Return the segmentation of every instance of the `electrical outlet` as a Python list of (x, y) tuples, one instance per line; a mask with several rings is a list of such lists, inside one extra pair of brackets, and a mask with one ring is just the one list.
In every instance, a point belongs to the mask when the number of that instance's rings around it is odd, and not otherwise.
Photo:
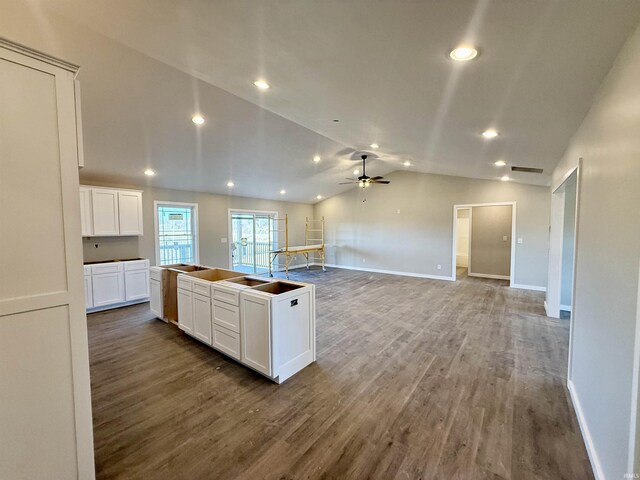
[(397, 209), (397, 214), (400, 214), (401, 212), (401, 210), (399, 209)]
[(502, 238), (503, 241), (507, 241), (508, 239), (508, 238), (505, 234)]
[(520, 237), (517, 239), (517, 243), (519, 244), (523, 244), (523, 239), (524, 238)]
[(442, 269), (442, 265), (440, 264), (437, 265), (437, 270), (441, 270)]
[(227, 239), (226, 237), (222, 237), (221, 239), (221, 243), (227, 243)]
[(362, 258), (362, 262), (365, 263), (366, 263), (366, 259), (364, 258)]

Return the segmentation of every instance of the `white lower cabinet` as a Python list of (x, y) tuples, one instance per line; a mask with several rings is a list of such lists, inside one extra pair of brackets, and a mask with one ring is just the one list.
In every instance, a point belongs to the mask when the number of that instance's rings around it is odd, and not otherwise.
[(249, 295), (240, 295), (241, 311), (241, 361), (251, 367), (268, 376), (272, 376), (271, 347), (271, 320), (270, 303), (269, 298), (263, 298), (259, 296)]
[(85, 265), (85, 297), (87, 310), (95, 310), (121, 306), (129, 303), (137, 303), (148, 300), (150, 287), (149, 276), (149, 260), (118, 261), (89, 265)]
[(121, 303), (125, 301), (124, 277), (124, 272), (121, 265), (110, 265), (109, 268), (102, 268), (95, 266), (92, 269), (92, 278), (93, 308), (97, 307)]
[(193, 336), (194, 317), (193, 316), (193, 293), (183, 289), (179, 288), (177, 289), (178, 311), (178, 325), (180, 329)]
[(150, 309), (153, 314), (158, 318), (163, 319), (163, 312), (162, 289), (160, 280), (151, 279), (149, 284), (150, 286)]
[(92, 281), (91, 274), (84, 274), (84, 281), (85, 303), (85, 309), (93, 308), (94, 304), (93, 305), (93, 300)]
[(212, 332), (211, 309), (211, 302), (209, 297), (197, 293), (193, 293), (193, 336), (199, 340), (209, 345), (212, 345)]
[(149, 274), (148, 269), (144, 269), (140, 270), (133, 270), (131, 271), (125, 270), (125, 301), (132, 301), (141, 299), (145, 299), (149, 297)]

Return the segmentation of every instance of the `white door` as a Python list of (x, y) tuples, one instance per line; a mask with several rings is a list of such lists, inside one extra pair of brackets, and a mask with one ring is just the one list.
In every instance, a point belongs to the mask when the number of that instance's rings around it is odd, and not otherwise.
[(80, 202), (81, 222), (81, 226), (82, 236), (85, 237), (92, 236), (93, 234), (92, 210), (91, 203), (91, 189), (87, 187), (80, 186)]
[(196, 338), (209, 345), (212, 343), (212, 329), (211, 306), (210, 298), (193, 292), (193, 311), (194, 327), (193, 334)]
[(193, 296), (192, 292), (181, 289), (177, 289), (178, 311), (178, 324), (180, 329), (193, 336)]
[(247, 292), (242, 292), (240, 296), (241, 308), (241, 361), (247, 365), (269, 376), (272, 374), (271, 343), (271, 332), (270, 303), (269, 299), (256, 294), (252, 294)]
[(88, 309), (93, 307), (93, 299), (92, 280), (91, 275), (84, 275), (84, 280), (85, 302), (85, 307)]
[(111, 236), (119, 234), (118, 194), (117, 190), (92, 188), (91, 195), (93, 222), (93, 234), (96, 236)]
[(118, 191), (118, 198), (119, 222), (119, 235), (143, 235), (142, 209), (142, 193), (138, 192)]
[(125, 271), (125, 301), (131, 301), (149, 298), (149, 273), (147, 269), (141, 270)]
[(93, 306), (96, 307), (121, 303), (125, 301), (124, 278), (124, 273), (121, 271), (112, 273), (96, 274), (92, 274)]
[(150, 282), (150, 309), (153, 314), (158, 318), (163, 319), (163, 311), (162, 296), (161, 285), (160, 281), (152, 279)]
[(0, 264), (4, 273), (0, 278), (0, 402), (2, 410), (0, 422), (0, 478), (94, 478), (93, 440), (86, 319), (84, 305), (82, 255), (78, 175), (78, 147), (76, 134), (74, 90), (75, 67), (0, 39), (0, 206)]

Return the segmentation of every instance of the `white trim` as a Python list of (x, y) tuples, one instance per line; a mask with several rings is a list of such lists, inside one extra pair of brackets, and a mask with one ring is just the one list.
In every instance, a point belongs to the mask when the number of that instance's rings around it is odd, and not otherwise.
[(583, 410), (573, 383), (571, 380), (567, 380), (567, 385), (575, 412), (585, 445), (592, 468), (594, 476), (597, 480), (605, 480), (605, 475), (604, 474), (586, 421)]
[(473, 273), (468, 273), (467, 275), (471, 277), (476, 277), (492, 279), (509, 280), (510, 280), (510, 276), (500, 275), (489, 274)]
[[(341, 265), (331, 264), (325, 264), (326, 267), (367, 272), (375, 273), (388, 274), (392, 275), (413, 277), (449, 281), (456, 281), (453, 277), (435, 275), (418, 273), (398, 271), (380, 269), (357, 267)], [(318, 265), (316, 262), (309, 265)]]
[[(519, 288), (514, 286), (515, 276), (515, 268), (516, 252), (515, 248), (516, 244), (516, 210), (517, 202), (501, 202), (453, 205), (453, 228), (452, 249), (451, 278), (454, 282), (456, 279), (456, 270), (457, 226), (457, 213), (458, 209), (471, 209), (474, 207), (497, 206), (512, 206), (511, 248), (510, 269), (509, 281), (510, 279), (510, 287), (515, 288)], [(470, 243), (469, 248), (471, 248), (471, 242), (472, 230), (471, 219), (472, 212), (471, 210), (470, 221)], [(469, 271), (471, 266), (471, 255), (469, 255)]]
[(570, 305), (562, 305), (561, 303), (560, 308), (561, 311), (566, 311), (571, 312), (572, 310), (572, 306)]
[(192, 213), (194, 248), (194, 257), (192, 263), (196, 266), (199, 262), (199, 230), (198, 207), (198, 203), (191, 203), (167, 201), (162, 201), (156, 200), (154, 203), (154, 216), (155, 258), (156, 266), (160, 266), (160, 251), (158, 225), (158, 206), (169, 206), (188, 207), (192, 208)]
[(640, 432), (640, 403), (639, 405), (640, 397), (640, 267), (639, 270), (638, 293), (637, 301), (636, 320), (636, 327), (634, 349), (634, 357), (632, 379), (632, 386), (631, 409), (629, 439), (628, 461), (627, 472), (638, 472), (640, 469), (640, 456), (638, 456), (638, 435)]
[[(529, 285), (519, 284), (511, 284), (510, 286), (511, 288), (528, 290), (546, 292), (546, 287), (542, 286)], [(546, 304), (546, 300), (545, 303), (545, 309), (547, 308)]]

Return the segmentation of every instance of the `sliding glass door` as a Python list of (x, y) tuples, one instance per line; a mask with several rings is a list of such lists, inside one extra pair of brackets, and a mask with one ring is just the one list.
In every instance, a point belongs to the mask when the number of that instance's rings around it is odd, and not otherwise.
[(231, 211), (230, 216), (231, 240), (230, 244), (231, 254), (231, 268), (235, 270), (250, 273), (266, 273), (269, 269), (269, 253), (275, 244), (274, 221), (276, 212), (269, 212)]

